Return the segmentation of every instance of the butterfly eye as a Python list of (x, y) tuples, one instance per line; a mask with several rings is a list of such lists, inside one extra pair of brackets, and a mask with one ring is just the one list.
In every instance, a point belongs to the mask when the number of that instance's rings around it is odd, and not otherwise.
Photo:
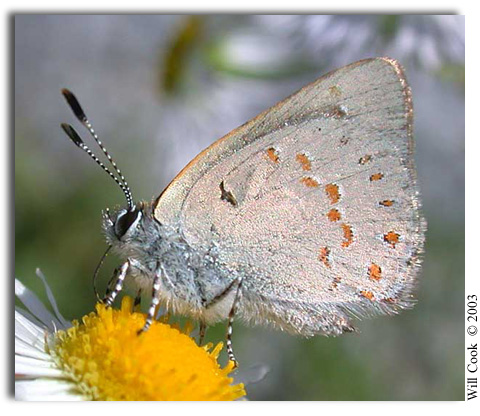
[(116, 236), (120, 239), (129, 231), (132, 226), (136, 225), (141, 217), (141, 212), (137, 208), (132, 211), (121, 211), (118, 216), (114, 227)]

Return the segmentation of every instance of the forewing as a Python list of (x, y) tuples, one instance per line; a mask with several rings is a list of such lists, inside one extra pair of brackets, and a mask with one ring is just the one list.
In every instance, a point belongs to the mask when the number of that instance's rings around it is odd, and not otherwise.
[(160, 221), (179, 229), (192, 247), (200, 252), (208, 252), (215, 246), (216, 260), (225, 276), (244, 278), (239, 313), (246, 319), (261, 323), (267, 322), (286, 330), (307, 335), (318, 333), (340, 333), (351, 328), (348, 317), (376, 312), (387, 312), (408, 306), (423, 244), (424, 225), (419, 212), (413, 157), (411, 93), (400, 66), (392, 59), (378, 58), (358, 62), (326, 75), (275, 106), (211, 146), (190, 163), (164, 192), (156, 205), (155, 214)]

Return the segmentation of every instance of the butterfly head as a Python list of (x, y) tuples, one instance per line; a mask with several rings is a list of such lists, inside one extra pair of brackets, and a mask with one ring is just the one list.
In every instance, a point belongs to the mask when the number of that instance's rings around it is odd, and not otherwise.
[(138, 203), (132, 208), (124, 208), (112, 212), (107, 208), (103, 213), (103, 229), (109, 245), (120, 245), (123, 243), (127, 243), (135, 239), (137, 233), (141, 231), (142, 221), (144, 217), (144, 203)]

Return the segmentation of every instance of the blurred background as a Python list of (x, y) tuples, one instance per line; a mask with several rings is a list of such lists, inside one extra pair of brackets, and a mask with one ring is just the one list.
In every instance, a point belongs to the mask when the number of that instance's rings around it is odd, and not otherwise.
[[(262, 111), (328, 71), (360, 59), (376, 56), (390, 56), (402, 62), (413, 91), (418, 174), (428, 226), (426, 251), (415, 308), (395, 317), (381, 317), (356, 323), (361, 333), (334, 338), (301, 339), (261, 328), (247, 328), (237, 323), (234, 329), (234, 346), (242, 368), (239, 375), (253, 381), (261, 373), (254, 366), (270, 369), (262, 380), (247, 385), (249, 400), (464, 400), (463, 346), (464, 244), (464, 108), (464, 67), (465, 21), (463, 16), (285, 16), (183, 16), (124, 15), (118, 16), (18, 15), (15, 21), (15, 276), (40, 295), (45, 293), (34, 271), (38, 266), (45, 274), (63, 314), (71, 320), (92, 311), (95, 301), (90, 279), (106, 246), (100, 229), (102, 209), (125, 203), (119, 189), (92, 161), (69, 141), (58, 125), (62, 122), (71, 123), (88, 139), (61, 96), (60, 89), (66, 86), (76, 93), (98, 133), (126, 175), (135, 197), (148, 200), (156, 197), (185, 164), (206, 146)], [(118, 259), (108, 258), (99, 284), (103, 289)], [(216, 342), (224, 339), (224, 324), (209, 329), (207, 339)]]

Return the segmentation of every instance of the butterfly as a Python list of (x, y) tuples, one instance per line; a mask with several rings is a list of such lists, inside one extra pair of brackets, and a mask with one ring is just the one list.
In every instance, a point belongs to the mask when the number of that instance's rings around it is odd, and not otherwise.
[(61, 91), (77, 118), (86, 126), (114, 169), (110, 169), (94, 155), (71, 125), (61, 124), (74, 143), (88, 153), (118, 184), (126, 196), (127, 206), (119, 211), (103, 213), (103, 227), (108, 245), (123, 259), (104, 301), (111, 306), (127, 277), (133, 279), (139, 287), (151, 290), (152, 300), (142, 332), (147, 330), (153, 321), (156, 308), (161, 303), (170, 311), (199, 319), (201, 339), (207, 325), (228, 319), (227, 348), (231, 360), (235, 361), (231, 339), (233, 319), (237, 317), (249, 324), (269, 326), (301, 336), (337, 335), (354, 330), (352, 319), (377, 314), (390, 314), (412, 306), (414, 289), (421, 262), (426, 224), (422, 216), (414, 162), (412, 93), (399, 62), (389, 58), (376, 58), (359, 61), (329, 73), (259, 115), (216, 142), (191, 161), (153, 203), (135, 202), (125, 177), (97, 136), (75, 96), (68, 90)]

